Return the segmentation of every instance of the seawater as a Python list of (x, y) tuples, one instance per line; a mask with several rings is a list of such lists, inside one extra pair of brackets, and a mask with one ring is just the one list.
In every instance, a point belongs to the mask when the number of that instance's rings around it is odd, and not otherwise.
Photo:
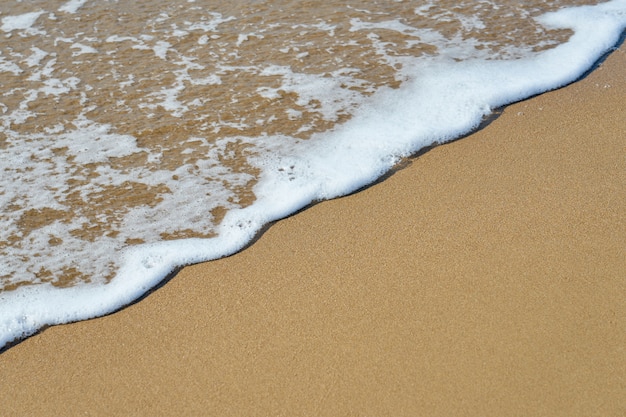
[(0, 15), (0, 347), (46, 326), (103, 315), (134, 301), (179, 266), (223, 257), (241, 250), (268, 223), (288, 215), (313, 202), (348, 194), (376, 180), (401, 160), (424, 147), (452, 140), (475, 129), (495, 108), (568, 83), (576, 79), (617, 42), (626, 25), (626, 0), (596, 1), (410, 1), (406, 0), (312, 1), (279, 0), (227, 1), (32, 0), (2, 2)]

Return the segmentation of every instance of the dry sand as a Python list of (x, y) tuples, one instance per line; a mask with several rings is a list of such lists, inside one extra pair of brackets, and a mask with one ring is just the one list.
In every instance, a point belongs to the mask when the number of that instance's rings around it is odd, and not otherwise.
[(141, 302), (105, 318), (51, 328), (0, 354), (0, 415), (44, 415), (385, 416), (625, 416), (626, 410), (626, 56), (623, 47), (587, 78), (569, 87), (507, 107), (500, 119), (470, 137), (429, 151), (383, 182), (354, 195), (315, 206), (272, 226), (254, 245), (233, 257), (183, 269), (175, 278)]

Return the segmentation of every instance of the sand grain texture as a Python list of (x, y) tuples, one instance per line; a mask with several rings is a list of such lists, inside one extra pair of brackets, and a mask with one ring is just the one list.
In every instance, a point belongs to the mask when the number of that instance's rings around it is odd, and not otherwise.
[(464, 139), (429, 151), (383, 182), (354, 195), (315, 206), (272, 226), (254, 245), (233, 257), (184, 269), (175, 278), (141, 302), (105, 318), (51, 328), (0, 354), (0, 415), (65, 415), (368, 416), (626, 416), (626, 157), (626, 55), (623, 48), (583, 81), (511, 106), (487, 128)]

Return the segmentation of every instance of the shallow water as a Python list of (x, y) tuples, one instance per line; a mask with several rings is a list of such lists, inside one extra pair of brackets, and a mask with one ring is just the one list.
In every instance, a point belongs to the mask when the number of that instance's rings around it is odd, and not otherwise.
[[(0, 9), (0, 149), (1, 153), (0, 309), (7, 319), (0, 326), (0, 344), (44, 325), (85, 318), (110, 311), (142, 294), (176, 266), (226, 255), (242, 248), (265, 223), (289, 214), (315, 200), (346, 194), (378, 178), (397, 161), (424, 146), (444, 142), (471, 130), (496, 106), (572, 81), (615, 41), (624, 26), (624, 2), (616, 1), (601, 14), (582, 13), (563, 24), (538, 18), (548, 12), (595, 1), (494, 2), (490, 1), (210, 1), (54, 1), (4, 2)], [(593, 45), (574, 43), (570, 21), (580, 25), (604, 19), (612, 21), (595, 32)], [(55, 310), (55, 302), (65, 305), (72, 298), (71, 312)]]

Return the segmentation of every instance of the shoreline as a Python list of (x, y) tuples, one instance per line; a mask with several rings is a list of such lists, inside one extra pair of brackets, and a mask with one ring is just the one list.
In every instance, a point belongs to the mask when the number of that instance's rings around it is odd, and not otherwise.
[(406, 166), (360, 192), (312, 206), (266, 228), (250, 247), (232, 256), (182, 269), (176, 276), (136, 303), (103, 318), (49, 328), (0, 354), (0, 400), (8, 414), (176, 415), (195, 414), (237, 415), (491, 415), (612, 416), (626, 410), (625, 355), (626, 295), (624, 248), (626, 244), (625, 85), (626, 54), (623, 45), (585, 78), (565, 87), (505, 107), (501, 115), (483, 129), (419, 155)]

